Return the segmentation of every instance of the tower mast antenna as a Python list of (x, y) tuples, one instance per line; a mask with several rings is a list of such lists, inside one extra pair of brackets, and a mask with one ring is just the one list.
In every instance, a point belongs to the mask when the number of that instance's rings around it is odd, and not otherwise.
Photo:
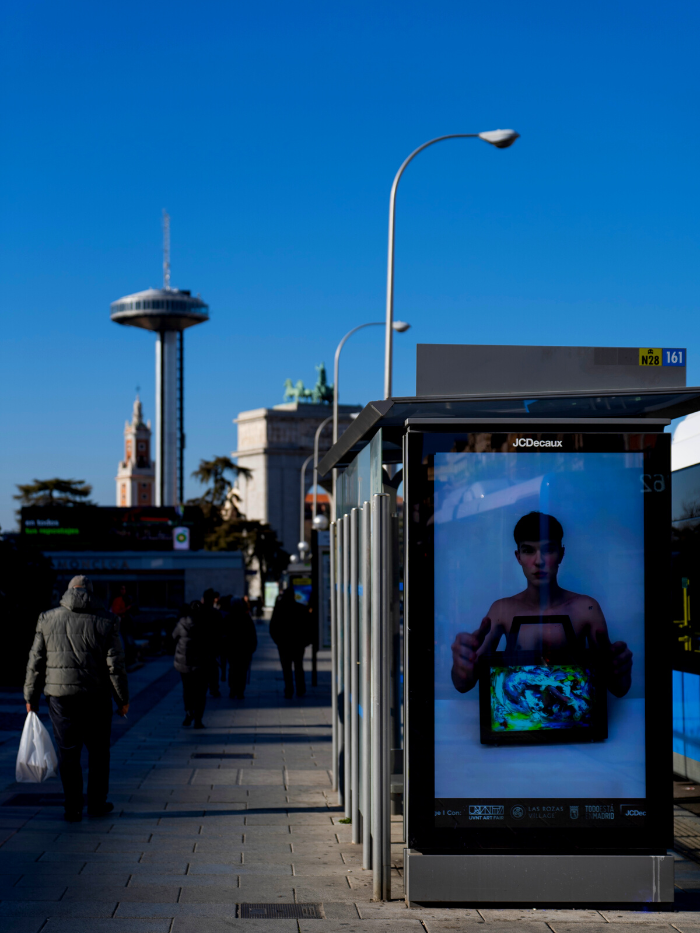
[(164, 208), (163, 210), (163, 287), (166, 291), (170, 290), (170, 216)]

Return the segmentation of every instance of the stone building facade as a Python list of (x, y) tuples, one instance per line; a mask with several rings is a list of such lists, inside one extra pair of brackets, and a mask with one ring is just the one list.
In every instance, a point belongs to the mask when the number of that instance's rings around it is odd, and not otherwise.
[[(238, 449), (231, 453), (240, 466), (249, 468), (252, 472), (251, 479), (239, 478), (240, 509), (247, 518), (267, 522), (276, 532), (285, 549), (291, 553), (296, 551), (300, 536), (301, 468), (305, 459), (313, 453), (315, 432), (321, 423), (333, 413), (331, 405), (291, 402), (272, 407), (241, 412), (234, 421), (238, 429)], [(361, 405), (340, 405), (339, 410), (339, 433), (343, 432), (352, 421), (351, 414), (361, 411)], [(330, 447), (332, 442), (332, 422), (321, 433), (319, 445), (319, 460)], [(313, 459), (306, 468), (306, 492), (313, 487)]]

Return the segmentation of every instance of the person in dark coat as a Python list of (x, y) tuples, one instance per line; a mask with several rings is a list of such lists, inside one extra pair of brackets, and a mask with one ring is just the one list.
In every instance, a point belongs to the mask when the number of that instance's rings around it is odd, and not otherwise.
[(129, 708), (128, 684), (117, 617), (106, 611), (93, 595), (91, 580), (81, 574), (72, 579), (58, 607), (40, 615), (27, 666), (24, 690), (27, 711), (38, 711), (41, 692), (45, 694), (60, 756), (60, 774), (64, 790), (64, 818), (70, 822), (81, 822), (83, 806), (83, 778), (80, 758), (83, 745), (87, 746), (89, 757), (87, 800), (88, 815), (94, 817), (104, 816), (114, 809), (108, 801), (112, 698), (120, 716), (126, 716)]
[(204, 729), (203, 719), (212, 666), (215, 662), (216, 654), (210, 626), (201, 603), (195, 600), (184, 612), (173, 632), (173, 637), (176, 641), (174, 660), (174, 667), (181, 673), (185, 713), (184, 726), (190, 726), (194, 720), (194, 729)]
[[(276, 600), (270, 624), (270, 636), (277, 645), (284, 678), (285, 687), (284, 696), (288, 699), (294, 695), (294, 683), (295, 679), (297, 696), (304, 696), (306, 692), (305, 676), (303, 666), (303, 659), (305, 648), (312, 641), (309, 609), (295, 599), (294, 590), (291, 584)], [(291, 672), (294, 666), (294, 678)]]
[(217, 698), (221, 696), (219, 685), (219, 659), (222, 651), (223, 621), (222, 613), (218, 607), (219, 593), (209, 587), (203, 594), (201, 602), (202, 608), (202, 618), (209, 631), (209, 637), (213, 651), (209, 674), (208, 688), (212, 697)]
[(251, 615), (247, 596), (240, 599), (232, 600), (228, 609), (224, 616), (224, 631), (222, 661), (222, 670), (228, 662), (229, 697), (243, 700), (246, 685), (248, 669), (257, 646), (257, 635), (254, 622)]

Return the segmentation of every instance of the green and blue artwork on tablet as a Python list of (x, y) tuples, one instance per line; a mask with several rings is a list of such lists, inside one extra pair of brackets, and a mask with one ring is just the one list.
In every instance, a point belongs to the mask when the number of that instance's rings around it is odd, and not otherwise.
[(529, 664), (492, 667), (490, 671), (491, 727), (494, 732), (531, 731), (579, 728), (591, 728), (594, 702), (593, 678), (590, 671), (581, 665), (569, 664)]

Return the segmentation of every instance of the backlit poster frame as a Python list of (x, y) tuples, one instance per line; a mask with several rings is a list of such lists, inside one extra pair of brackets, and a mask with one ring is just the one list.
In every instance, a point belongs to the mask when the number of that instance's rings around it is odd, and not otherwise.
[[(670, 568), (670, 434), (639, 431), (541, 429), (534, 425), (491, 431), (487, 427), (422, 431), (410, 427), (405, 439), (406, 569), (406, 775), (407, 847), (426, 853), (476, 853), (665, 854), (672, 841), (671, 673), (670, 648), (671, 622), (667, 597)], [(435, 550), (434, 533), (435, 455), (457, 451), (493, 452), (501, 456), (528, 456), (529, 452), (554, 449), (574, 453), (634, 453), (643, 457), (638, 486), (643, 503), (644, 621), (644, 759), (645, 799), (623, 813), (624, 798), (616, 799), (610, 820), (595, 822), (578, 809), (587, 805), (579, 799), (560, 798), (565, 811), (536, 820), (527, 817), (529, 807), (548, 802), (528, 793), (528, 775), (523, 775), (523, 792), (517, 797), (474, 800), (472, 806), (499, 813), (496, 819), (472, 823), (458, 807), (449, 822), (435, 792)], [(455, 749), (455, 754), (469, 755), (469, 748)]]

